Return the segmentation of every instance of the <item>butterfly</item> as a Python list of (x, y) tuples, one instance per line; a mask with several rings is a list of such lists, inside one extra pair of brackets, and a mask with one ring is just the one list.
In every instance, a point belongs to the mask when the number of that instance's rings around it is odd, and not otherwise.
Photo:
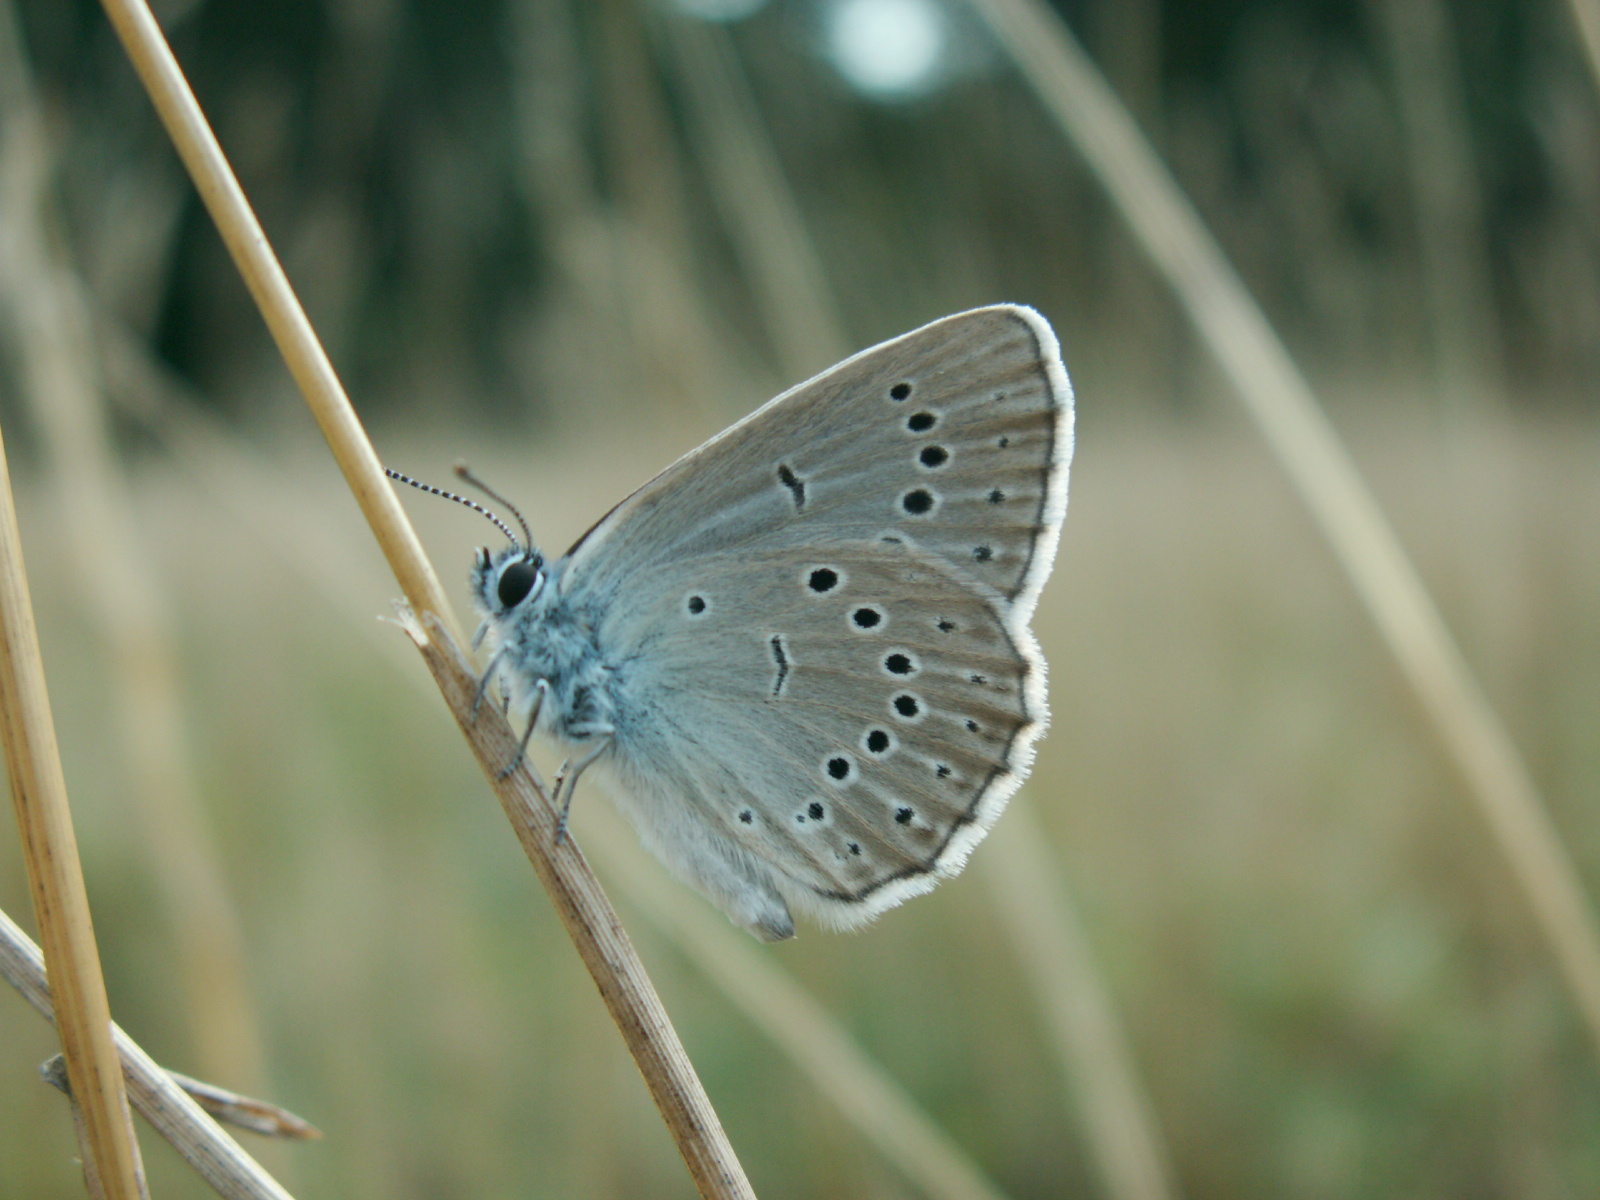
[(768, 403), (678, 461), (618, 504), (554, 562), (497, 520), (511, 545), (477, 552), (469, 583), (491, 648), (482, 686), (499, 679), (516, 714), (574, 752), (553, 797), (565, 815), (579, 776), (591, 765), (615, 777), (617, 802), (668, 869), (763, 941), (793, 937), (795, 910), (831, 928), (853, 928), (958, 872), (1031, 768), (1035, 742), (1048, 723), (1044, 660), (1028, 625), (1058, 548), (1073, 444), (1073, 396), (1053, 330), (1033, 309), (1003, 304), (953, 315), (855, 355)]

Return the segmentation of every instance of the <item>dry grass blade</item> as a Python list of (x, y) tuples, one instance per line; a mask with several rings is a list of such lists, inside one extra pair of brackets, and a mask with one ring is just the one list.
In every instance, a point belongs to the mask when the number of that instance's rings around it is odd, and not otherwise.
[[(130, 796), (137, 802), (156, 885), (161, 891), (177, 943), (186, 1027), (192, 1034), (201, 1070), (248, 1088), (261, 1080), (261, 1039), (248, 983), (237, 912), (206, 819), (192, 766), (168, 601), (143, 549), (125, 474), (112, 446), (82, 288), (59, 239), (51, 236), (53, 170), (38, 106), (25, 84), (19, 82), (6, 107), (7, 135), (0, 168), (6, 181), (0, 215), (6, 229), (6, 252), (0, 255), (0, 310), (14, 336), (29, 414), (40, 440), (69, 533), (68, 547), (81, 579), (79, 592), (107, 654), (104, 673)], [(0, 36), (0, 73), (25, 80), (27, 68), (14, 39)]]
[(1600, 1050), (1600, 931), (1573, 864), (1547, 814), (1526, 765), (1477, 683), (1395, 534), (1289, 354), (1201, 221), (1128, 114), (1058, 16), (1038, 0), (973, 0), (1067, 137), (1077, 146), (1144, 248), (1168, 281), (1303, 497), (1461, 771), (1565, 976), (1591, 1037)]
[(23, 561), (9, 473), (0, 445), (0, 713), (8, 773), (37, 920), (53, 985), (52, 1002), (75, 1098), (82, 1115), (83, 1154), (87, 1170), (93, 1168), (105, 1195), (116, 1200), (131, 1200), (144, 1194), (143, 1172), (111, 1032), (111, 1020), (74, 833)]
[[(292, 1200), (287, 1192), (201, 1109), (197, 1103), (125, 1033), (113, 1024), (111, 1030), (131, 1101), (152, 1126), (172, 1144), (218, 1194), (229, 1200)], [(41, 951), (7, 915), (0, 911), (0, 972), (45, 1019), (53, 1019), (51, 994)]]
[(1488, 246), (1470, 137), (1452, 14), (1442, 0), (1370, 0), (1386, 39), (1401, 128), (1408, 146), (1406, 157), (1428, 305), (1435, 374), (1445, 409), (1459, 413), (1476, 405), (1504, 403), (1505, 383), (1500, 331), (1492, 303)]
[[(477, 681), (456, 648), (460, 638), (439, 582), (390, 486), (359, 421), (147, 6), (137, 0), (104, 0), (112, 22), (246, 282), (412, 607), (423, 622), (410, 627), (457, 717), (466, 718)], [(499, 780), (499, 766), (510, 760), (514, 746), (490, 735), (509, 728), (492, 718), (461, 722), (538, 872), (596, 982), (703, 1196), (752, 1196), (750, 1186), (646, 974), (599, 887), (570, 839), (555, 847), (552, 811), (523, 771)]]
[(168, 1071), (169, 1076), (210, 1115), (218, 1121), (266, 1137), (297, 1141), (320, 1140), (324, 1135), (320, 1130), (294, 1113), (280, 1106), (213, 1085), (177, 1072)]
[(781, 165), (760, 120), (750, 88), (728, 32), (721, 25), (664, 13), (654, 24), (675, 61), (693, 135), (689, 144), (702, 158), (712, 186), (710, 191), (752, 286), (786, 378), (804, 379), (845, 357), (852, 350), (839, 323), (821, 259), (813, 245)]
[[(171, 1079), (217, 1121), (250, 1131), (264, 1137), (298, 1140), (316, 1140), (322, 1137), (321, 1131), (283, 1108), (207, 1084), (176, 1072), (168, 1072)], [(50, 1085), (70, 1097), (71, 1091), (63, 1054), (56, 1054), (40, 1066), (40, 1075)]]
[(249, 290), (407, 598), (418, 611), (434, 612), (447, 622), (453, 621), (447, 600), (342, 387), (151, 12), (141, 0), (103, 0), (106, 11)]
[(1057, 866), (1047, 850), (1049, 840), (1034, 812), (1026, 791), (1011, 800), (1005, 817), (990, 835), (990, 847), (979, 863), (1001, 907), (1001, 924), (1016, 944), (1018, 956), (1033, 983), (1069, 1089), (1075, 1097), (1109, 1196), (1117, 1200), (1168, 1200), (1177, 1195), (1153, 1109), (1133, 1069), (1133, 1057)]
[(1596, 87), (1600, 92), (1600, 0), (1568, 0), (1579, 35), (1586, 60)]

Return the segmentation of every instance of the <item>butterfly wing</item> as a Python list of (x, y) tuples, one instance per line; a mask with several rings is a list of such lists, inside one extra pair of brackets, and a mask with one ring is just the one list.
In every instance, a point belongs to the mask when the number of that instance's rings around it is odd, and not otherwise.
[[(907, 543), (846, 541), (810, 547), (803, 562), (785, 549), (713, 557), (652, 570), (634, 618), (654, 632), (619, 669), (618, 760), (629, 777), (630, 813), (660, 855), (748, 925), (761, 923), (739, 907), (765, 892), (838, 927), (857, 924), (956, 873), (1027, 771), (1045, 717), (1044, 665), (1028, 630), (1011, 628), (1003, 596), (934, 555)], [(675, 849), (674, 841), (691, 830), (693, 845)]]
[(1025, 775), (1046, 717), (1043, 662), (1027, 624), (1054, 555), (1064, 509), (1072, 436), (1071, 394), (1053, 332), (1032, 309), (1004, 306), (958, 314), (860, 354), (771, 402), (670, 468), (619, 505), (573, 548), (559, 573), (561, 592), (603, 616), (598, 643), (617, 651), (614, 767), (625, 777), (625, 807), (657, 854), (743, 924), (770, 938), (792, 933), (786, 902), (838, 926), (856, 925), (958, 870)]
[(1021, 306), (994, 306), (951, 316), (858, 354), (785, 393), (678, 461), (615, 508), (570, 550), (567, 577), (604, 596), (623, 586), (629, 573), (652, 564), (818, 536), (870, 539), (897, 528), (925, 549), (948, 559), (1028, 614), (1050, 569), (1064, 512), (1072, 438), (1072, 396), (1054, 332), (1038, 313)]

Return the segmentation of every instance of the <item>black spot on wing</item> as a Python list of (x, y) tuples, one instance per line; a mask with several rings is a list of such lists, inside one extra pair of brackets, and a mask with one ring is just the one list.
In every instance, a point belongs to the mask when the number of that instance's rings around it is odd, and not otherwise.
[(795, 475), (792, 469), (785, 463), (780, 463), (777, 468), (777, 475), (781, 484), (790, 491), (796, 512), (803, 510), (807, 499), (805, 482)]
[(790, 662), (781, 634), (772, 634), (769, 645), (777, 669), (773, 684), (772, 693), (773, 697), (781, 696), (790, 670)]

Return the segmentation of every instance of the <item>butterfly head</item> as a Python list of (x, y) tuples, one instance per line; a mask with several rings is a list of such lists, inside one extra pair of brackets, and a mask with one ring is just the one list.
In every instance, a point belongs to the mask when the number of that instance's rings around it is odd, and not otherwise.
[[(492, 512), (476, 502), (460, 495), (423, 483), (394, 470), (384, 468), (388, 476), (424, 491), (462, 504), (490, 520), (507, 538), (510, 545), (496, 553), (481, 547), (475, 559), (470, 584), (480, 610), (489, 618), (503, 618), (541, 595), (547, 578), (543, 556), (533, 545), (528, 524), (516, 507), (473, 475), (464, 464), (457, 463), (456, 475), (511, 511), (524, 534), (521, 541), (507, 524)], [(474, 647), (484, 634), (485, 625), (474, 640)]]
[(543, 556), (538, 550), (515, 543), (496, 553), (481, 547), (476, 556), (470, 582), (474, 597), (483, 613), (490, 618), (503, 617), (536, 599), (542, 592), (548, 577)]

